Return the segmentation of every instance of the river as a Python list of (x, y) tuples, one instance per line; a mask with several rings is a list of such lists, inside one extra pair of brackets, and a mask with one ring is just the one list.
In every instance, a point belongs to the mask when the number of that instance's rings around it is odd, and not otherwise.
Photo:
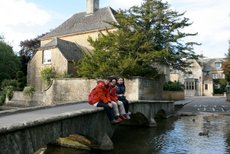
[(97, 151), (93, 152), (79, 151), (73, 150), (75, 149), (60, 148), (49, 146), (45, 153), (46, 154), (230, 154), (230, 116), (217, 115), (215, 114), (207, 113), (202, 115), (192, 116), (187, 116), (177, 117), (161, 120), (157, 122), (158, 126), (153, 128), (143, 127), (139, 127), (117, 126), (112, 140), (114, 144), (114, 150), (110, 151)]

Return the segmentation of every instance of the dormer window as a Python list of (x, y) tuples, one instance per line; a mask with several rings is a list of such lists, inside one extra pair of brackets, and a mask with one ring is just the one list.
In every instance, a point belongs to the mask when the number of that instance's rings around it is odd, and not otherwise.
[(188, 71), (186, 74), (186, 77), (189, 78), (193, 78), (193, 75), (192, 71)]
[(215, 62), (215, 67), (216, 69), (220, 69), (222, 67), (222, 63), (220, 62)]
[(43, 53), (43, 64), (51, 64), (51, 50), (44, 50)]

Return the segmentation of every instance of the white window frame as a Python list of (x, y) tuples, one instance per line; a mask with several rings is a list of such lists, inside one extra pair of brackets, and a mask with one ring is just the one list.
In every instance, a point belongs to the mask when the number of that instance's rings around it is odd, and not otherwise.
[(217, 79), (218, 78), (218, 74), (214, 73), (213, 72), (212, 77), (213, 79)]
[(51, 50), (44, 50), (43, 53), (43, 64), (51, 64)]
[(215, 62), (215, 68), (218, 69), (222, 68), (222, 63), (220, 62)]

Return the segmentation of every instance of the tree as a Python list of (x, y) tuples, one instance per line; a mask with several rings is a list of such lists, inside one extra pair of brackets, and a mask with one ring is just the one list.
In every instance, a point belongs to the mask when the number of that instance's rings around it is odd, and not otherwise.
[(40, 35), (33, 39), (27, 40), (29, 39), (20, 42), (21, 51), (20, 49), (19, 54), (20, 56), (24, 56), (27, 57), (32, 58), (32, 57), (36, 52), (37, 50), (40, 46), (40, 41), (39, 39), (45, 35), (47, 34), (48, 33)]
[(185, 42), (184, 38), (190, 36), (194, 36), (198, 33), (186, 33), (180, 31), (184, 28), (191, 25), (188, 18), (183, 17), (185, 13), (179, 13), (170, 9), (168, 2), (164, 3), (160, 0), (144, 0), (144, 3), (140, 6), (134, 6), (127, 10), (119, 10), (116, 16), (117, 23), (108, 23), (118, 30), (111, 32), (107, 31), (107, 34), (101, 33), (97, 40), (89, 39), (90, 44), (94, 47), (94, 50), (92, 56), (86, 56), (80, 63), (78, 69), (78, 73), (80, 76), (91, 77), (98, 77), (115, 74), (125, 76), (136, 76), (157, 77), (160, 73), (154, 65), (166, 65), (179, 70), (184, 70), (189, 65), (186, 60), (189, 59), (195, 59), (199, 56), (195, 54), (192, 47), (199, 44), (195, 42)]
[(226, 55), (226, 59), (223, 65), (223, 69), (225, 76), (226, 80), (230, 81), (230, 40), (229, 42), (229, 46), (228, 53)]
[(30, 60), (36, 52), (37, 50), (40, 46), (40, 41), (39, 39), (45, 35), (48, 33), (46, 33), (41, 35), (40, 35), (33, 39), (21, 41), (20, 44), (21, 50), (19, 51), (21, 66), (21, 70), (24, 74), (26, 77), (27, 73), (27, 65)]
[(3, 38), (4, 37), (1, 37), (0, 42), (0, 74), (0, 83), (5, 79), (14, 79), (16, 77), (16, 73), (20, 68), (19, 59), (13, 51), (12, 47), (5, 42)]

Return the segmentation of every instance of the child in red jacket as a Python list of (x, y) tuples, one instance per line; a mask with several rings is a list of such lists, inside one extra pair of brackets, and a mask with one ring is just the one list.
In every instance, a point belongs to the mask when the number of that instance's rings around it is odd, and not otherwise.
[(110, 86), (109, 97), (113, 106), (113, 107), (115, 114), (115, 118), (117, 119), (121, 118), (123, 120), (127, 119), (126, 116), (126, 115), (124, 107), (123, 102), (118, 100), (117, 92), (116, 92), (117, 90), (116, 89), (117, 79), (115, 78), (113, 78), (110, 83)]
[(120, 121), (115, 119), (114, 113), (113, 106), (111, 103), (110, 97), (109, 99), (107, 92), (108, 94), (108, 85), (109, 83), (106, 79), (103, 83), (103, 81), (99, 81), (96, 86), (96, 87), (92, 89), (88, 97), (88, 103), (97, 107), (103, 107), (106, 112), (107, 115), (109, 119), (112, 123), (119, 123)]

